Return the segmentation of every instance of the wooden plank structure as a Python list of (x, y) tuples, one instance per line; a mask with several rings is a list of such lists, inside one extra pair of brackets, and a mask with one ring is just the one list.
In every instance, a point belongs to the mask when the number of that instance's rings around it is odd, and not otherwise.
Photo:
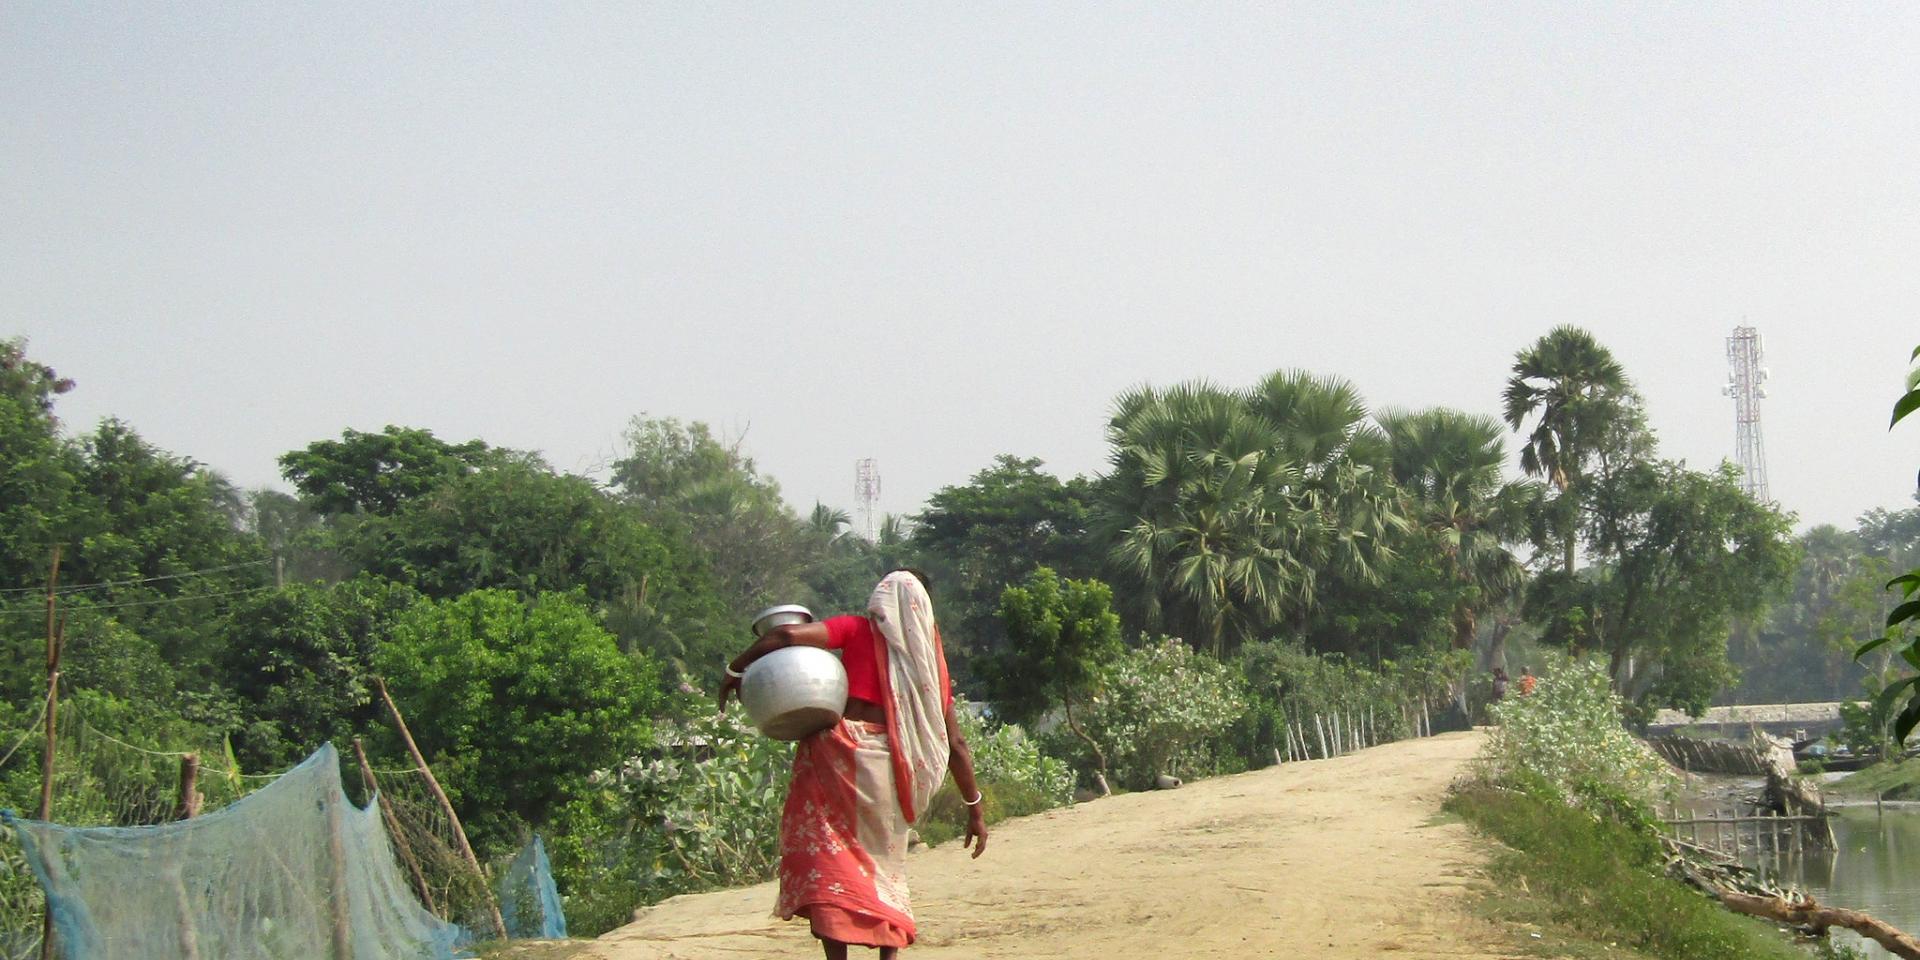
[(1695, 812), (1670, 808), (1662, 819), (1669, 838), (1694, 848), (1737, 858), (1749, 854), (1772, 858), (1800, 855), (1807, 850), (1832, 850), (1835, 842), (1829, 818), (1824, 814), (1785, 815), (1773, 810), (1763, 810), (1749, 814), (1732, 811), (1712, 810), (1704, 817)]
[(1767, 776), (1770, 770), (1766, 752), (1753, 745), (1726, 741), (1704, 740), (1681, 736), (1649, 737), (1648, 744), (1672, 765), (1686, 772), (1754, 776)]

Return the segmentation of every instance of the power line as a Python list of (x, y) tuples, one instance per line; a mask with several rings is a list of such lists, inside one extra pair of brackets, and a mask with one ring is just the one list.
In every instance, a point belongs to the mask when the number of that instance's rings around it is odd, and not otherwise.
[[(75, 585), (57, 588), (54, 592), (56, 597), (116, 586), (134, 585), (179, 579), (246, 568), (271, 563), (272, 559), (263, 559), (166, 575)], [(0, 588), (0, 594), (13, 594), (30, 593), (44, 596), (47, 592), (44, 586), (30, 587)]]
[[(157, 599), (123, 601), (106, 604), (87, 605), (73, 608), (68, 613), (74, 610), (86, 612), (134, 606), (166, 605), (252, 594), (281, 589), (273, 584), (244, 589)], [(20, 608), (5, 612), (15, 614), (31, 614), (37, 616), (43, 615), (40, 610), (29, 608)]]

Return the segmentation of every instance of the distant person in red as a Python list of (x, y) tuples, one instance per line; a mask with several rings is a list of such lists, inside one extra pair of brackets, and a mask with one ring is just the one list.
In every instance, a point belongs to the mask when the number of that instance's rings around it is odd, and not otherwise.
[(1537, 679), (1531, 674), (1530, 667), (1523, 666), (1522, 674), (1517, 683), (1518, 691), (1521, 696), (1527, 696), (1532, 694), (1537, 684)]
[(964, 842), (977, 858), (985, 849), (987, 834), (969, 752), (955, 718), (948, 674), (924, 574), (912, 569), (889, 572), (869, 598), (867, 616), (838, 616), (820, 622), (776, 627), (730, 663), (719, 696), (722, 710), (739, 687), (743, 670), (758, 658), (786, 646), (805, 645), (840, 651), (848, 677), (848, 697), (841, 723), (799, 741), (780, 829), (780, 889), (775, 911), (780, 918), (807, 917), (829, 960), (846, 960), (849, 944), (877, 948), (883, 960), (891, 960), (917, 937), (905, 873), (908, 832), (950, 771), (969, 812)]

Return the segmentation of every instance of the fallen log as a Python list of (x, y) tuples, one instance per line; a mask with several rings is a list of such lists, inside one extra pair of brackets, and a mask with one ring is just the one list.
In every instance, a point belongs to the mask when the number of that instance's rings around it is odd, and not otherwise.
[(1892, 926), (1860, 911), (1821, 906), (1810, 897), (1793, 903), (1779, 897), (1760, 897), (1728, 891), (1715, 891), (1724, 906), (1736, 912), (1810, 929), (1817, 934), (1825, 934), (1830, 927), (1844, 927), (1875, 941), (1890, 952), (1904, 960), (1920, 960), (1920, 941)]

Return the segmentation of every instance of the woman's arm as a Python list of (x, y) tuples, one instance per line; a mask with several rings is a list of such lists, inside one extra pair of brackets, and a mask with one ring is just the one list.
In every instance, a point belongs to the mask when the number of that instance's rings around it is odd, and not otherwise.
[(963, 847), (972, 846), (974, 858), (978, 858), (984, 851), (988, 837), (981, 801), (983, 797), (975, 780), (970, 749), (960, 729), (954, 707), (950, 702), (946, 707), (945, 718), (950, 747), (949, 769), (963, 801), (974, 801), (967, 805), (968, 821)]
[(741, 680), (731, 674), (744, 672), (747, 667), (766, 654), (785, 647), (798, 645), (827, 648), (829, 644), (829, 631), (823, 622), (788, 624), (772, 628), (726, 666), (730, 673), (724, 677), (719, 690), (719, 709), (724, 712), (728, 698), (738, 690)]

